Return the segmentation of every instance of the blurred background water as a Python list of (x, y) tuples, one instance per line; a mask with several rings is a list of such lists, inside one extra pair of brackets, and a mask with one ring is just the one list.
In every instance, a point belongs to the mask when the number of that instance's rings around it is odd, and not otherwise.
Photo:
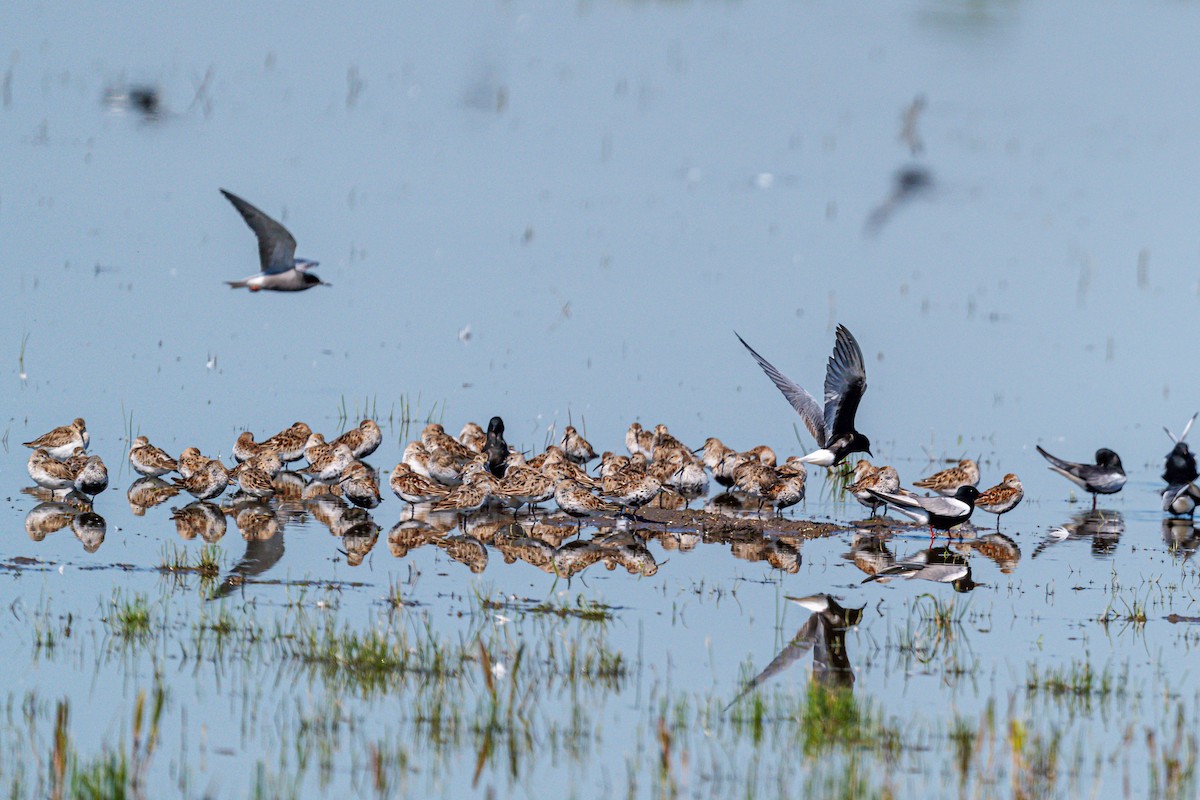
[[(868, 359), (868, 387), (858, 424), (908, 483), (943, 458), (983, 456), (985, 485), (1020, 472), (1029, 498), (1006, 520), (1027, 552), (1048, 527), (1067, 521), (1069, 486), (1045, 470), (1032, 445), (1081, 461), (1104, 445), (1122, 454), (1131, 483), (1109, 503), (1130, 525), (1116, 562), (1170, 571), (1159, 528), (1158, 474), (1168, 439), (1200, 405), (1200, 375), (1190, 367), (1190, 323), (1200, 306), (1200, 165), (1195, 46), (1200, 9), (1192, 5), (924, 1), (890, 4), (661, 2), (361, 4), (335, 9), (278, 4), (17, 4), (1, 14), (0, 266), (8, 282), (0, 339), (10, 555), (78, 566), (124, 562), (153, 567), (173, 529), (165, 514), (135, 520), (111, 493), (108, 540), (94, 556), (65, 539), (30, 542), (22, 534), (26, 451), (18, 443), (82, 415), (111, 469), (123, 462), (127, 428), (174, 452), (190, 445), (225, 454), (242, 428), (266, 436), (298, 419), (335, 434), (339, 414), (388, 416), (403, 407), (444, 419), (448, 429), (501, 414), (513, 443), (535, 449), (570, 419), (601, 449), (619, 449), (629, 421), (664, 422), (687, 443), (716, 434), (737, 448), (767, 442), (784, 453), (812, 448), (796, 417), (734, 339), (735, 329), (793, 379), (816, 392), (838, 321), (854, 331)], [(779, 595), (851, 588), (862, 577), (832, 568), (846, 542), (824, 542), (795, 577), (686, 636), (662, 636), (681, 681), (713, 676), (730, 689), (754, 636), (740, 628), (748, 615), (776, 618)], [(237, 193), (286, 224), (332, 288), (265, 296), (231, 291), (222, 283), (256, 271), (255, 240), (217, 188)], [(744, 578), (747, 570), (722, 552), (673, 563), (654, 580), (608, 575), (599, 584), (650, 620), (658, 591), (700, 578)], [(295, 537), (279, 570), (324, 580), (346, 577), (329, 542)], [(1098, 611), (1094, 596), (1058, 597), (1044, 633), (1053, 637)], [(1016, 594), (1056, 582), (1081, 554), (1049, 554), (1026, 568)], [(107, 595), (116, 579), (107, 570), (35, 589), (52, 597)], [(486, 573), (498, 591), (543, 591), (548, 580), (518, 564)], [(139, 85), (159, 90), (162, 112), (151, 118), (111, 101)], [(815, 495), (801, 513), (845, 521), (859, 514)], [(390, 470), (403, 444), (391, 425), (376, 464)], [(980, 648), (997, 659), (1027, 638), (1019, 629)], [(975, 603), (1020, 606), (1010, 582)], [(898, 191), (901, 171), (930, 178), (913, 192)], [(0, 597), (29, 596), (31, 581), (16, 581)], [(402, 505), (389, 496), (377, 517), (399, 517)], [(372, 568), (399, 575), (402, 563), (384, 556)], [(1111, 564), (1078, 566), (1102, 584)]]

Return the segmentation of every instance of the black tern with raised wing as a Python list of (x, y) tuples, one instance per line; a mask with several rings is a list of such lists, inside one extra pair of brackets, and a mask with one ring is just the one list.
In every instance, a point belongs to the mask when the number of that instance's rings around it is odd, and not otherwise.
[(735, 332), (739, 340), (802, 418), (807, 428), (816, 441), (819, 449), (801, 458), (802, 462), (828, 467), (838, 464), (852, 452), (865, 452), (871, 455), (869, 438), (854, 429), (855, 416), (866, 387), (864, 359), (860, 347), (851, 333), (843, 325), (838, 325), (834, 350), (827, 363), (823, 411), (812, 395), (785, 376), (751, 347)]
[(1181, 435), (1177, 437), (1168, 429), (1163, 428), (1174, 444), (1172, 451), (1167, 455), (1164, 468), (1163, 479), (1171, 486), (1186, 484), (1196, 480), (1200, 475), (1197, 469), (1197, 462), (1185, 440), (1196, 418), (1195, 413), (1185, 426)]
[(318, 285), (330, 286), (308, 270), (318, 265), (317, 261), (295, 258), (296, 240), (285, 227), (251, 204), (228, 191), (221, 189), (221, 193), (232, 203), (255, 234), (258, 240), (261, 272), (238, 281), (226, 281), (231, 288), (248, 288), (252, 293), (263, 290), (282, 291), (302, 291)]

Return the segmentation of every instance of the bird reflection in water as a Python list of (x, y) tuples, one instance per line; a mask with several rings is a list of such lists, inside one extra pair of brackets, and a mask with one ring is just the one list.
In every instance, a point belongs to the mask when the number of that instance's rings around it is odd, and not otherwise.
[(853, 686), (855, 679), (845, 640), (846, 631), (861, 622), (864, 607), (848, 608), (841, 606), (836, 598), (827, 594), (819, 594), (806, 597), (788, 597), (787, 599), (813, 612), (790, 641), (760, 673), (751, 679), (727, 708), (790, 666), (810, 651), (813, 655), (812, 681), (828, 687), (849, 688)]
[(734, 542), (731, 546), (731, 554), (737, 558), (751, 562), (766, 561), (770, 566), (791, 574), (799, 573), (802, 561), (798, 540), (779, 537), (764, 537), (755, 540)]
[(163, 503), (180, 493), (180, 488), (157, 477), (143, 477), (132, 483), (127, 491), (127, 499), (132, 513), (136, 516), (143, 516), (147, 510)]
[(172, 509), (171, 519), (174, 520), (178, 535), (185, 541), (200, 538), (207, 543), (215, 543), (225, 536), (227, 528), (226, 518), (220, 507), (207, 501), (195, 501), (183, 507)]
[(25, 519), (25, 526), (27, 534), (31, 540), (41, 542), (48, 535), (69, 526), (80, 511), (69, 504), (63, 502), (47, 501), (39, 504), (29, 511)]
[(92, 511), (86, 504), (81, 507), (68, 502), (54, 501), (46, 501), (39, 504), (29, 511), (25, 519), (25, 528), (30, 540), (41, 542), (50, 534), (69, 527), (88, 553), (95, 553), (104, 542), (107, 531), (107, 523), (104, 517)]
[(230, 595), (245, 583), (246, 579), (264, 573), (280, 561), (284, 553), (284, 537), (281, 527), (277, 532), (268, 538), (246, 538), (246, 549), (244, 555), (230, 570), (209, 599), (214, 600)]
[(906, 558), (883, 567), (873, 574), (864, 579), (863, 583), (877, 581), (886, 583), (894, 579), (911, 580), (915, 579), (948, 584), (957, 592), (962, 593), (971, 591), (980, 585), (973, 581), (969, 558), (946, 547), (942, 546), (922, 550)]
[(1001, 533), (991, 533), (954, 543), (953, 547), (960, 552), (977, 553), (994, 562), (1003, 574), (1011, 574), (1015, 569), (1021, 558), (1021, 552), (1019, 547), (1013, 539)]
[(1171, 517), (1162, 519), (1162, 537), (1170, 552), (1174, 555), (1182, 557), (1183, 561), (1188, 561), (1200, 546), (1200, 539), (1195, 524), (1191, 518), (1176, 518)]
[(1031, 557), (1035, 559), (1049, 547), (1062, 541), (1090, 539), (1092, 554), (1098, 558), (1109, 556), (1114, 552), (1125, 529), (1125, 522), (1121, 512), (1110, 509), (1098, 509), (1078, 512), (1059, 528), (1052, 531), (1034, 550)]
[(244, 540), (263, 540), (270, 539), (281, 532), (283, 527), (278, 516), (269, 505), (261, 502), (248, 502), (230, 510), (236, 525)]
[(620, 531), (598, 538), (597, 542), (602, 549), (601, 558), (606, 568), (611, 571), (622, 565), (630, 575), (652, 576), (657, 573), (658, 565), (648, 549), (642, 536), (633, 531)]
[(467, 566), (472, 573), (478, 574), (484, 571), (488, 563), (488, 554), (486, 546), (480, 541), (471, 535), (463, 534), (447, 537), (436, 542), (442, 548), (451, 559)]
[(95, 553), (103, 543), (107, 532), (107, 524), (105, 518), (95, 512), (87, 511), (79, 514), (72, 519), (71, 524), (72, 531), (88, 553)]
[(352, 527), (342, 536), (342, 551), (346, 557), (348, 565), (353, 567), (361, 565), (366, 557), (374, 547), (378, 540), (380, 528), (374, 521), (368, 518), (368, 520)]

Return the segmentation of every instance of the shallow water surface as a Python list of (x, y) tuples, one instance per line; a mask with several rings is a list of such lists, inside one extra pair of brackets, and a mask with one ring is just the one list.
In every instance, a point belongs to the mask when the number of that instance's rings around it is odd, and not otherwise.
[[(4, 363), (0, 596), (7, 647), (0, 780), (12, 796), (109, 796), (117, 783), (142, 796), (850, 796), (1194, 796), (1199, 698), (1189, 675), (1197, 634), (1196, 528), (1159, 514), (1165, 424), (1176, 431), (1200, 405), (1200, 375), (1186, 364), (1186, 329), (1200, 302), (1194, 219), (1200, 185), (1194, 53), (1200, 10), (1186, 5), (956, 3), (937, 0), (876, 6), (683, 3), (369, 4), (335, 14), (250, 3), (208, 8), (37, 6), (8, 13), (9, 57), (0, 61), (0, 233), (10, 301), (0, 323)], [(983, 486), (1020, 473), (1027, 499), (1000, 522), (978, 513), (961, 539), (931, 541), (923, 529), (874, 521), (820, 469), (785, 520), (647, 509), (641, 521), (416, 516), (390, 493), (369, 513), (302, 489), (263, 508), (220, 498), (205, 507), (136, 482), (124, 455), (139, 432), (173, 454), (190, 445), (226, 458), (240, 430), (266, 436), (299, 419), (332, 436), (368, 415), (381, 421), (385, 443), (369, 460), (386, 475), (424, 424), (504, 416), (511, 444), (539, 451), (572, 422), (600, 449), (621, 450), (627, 424), (664, 422), (689, 446), (715, 435), (738, 449), (767, 442), (782, 456), (813, 448), (795, 415), (735, 340), (735, 329), (793, 379), (815, 392), (839, 321), (854, 331), (867, 356), (868, 389), (858, 418), (879, 463), (895, 464), (905, 485), (964, 456), (980, 460)], [(81, 415), (112, 478), (87, 515), (27, 494), (24, 442)], [(285, 222), (331, 288), (265, 297), (223, 286), (255, 269), (254, 238), (216, 190), (232, 190)], [(1096, 512), (1033, 451), (1082, 460), (1104, 445), (1121, 453), (1130, 482)], [(867, 580), (886, 564), (919, 556), (970, 574), (954, 581)], [(161, 93), (156, 114), (128, 105), (139, 85)], [(825, 594), (841, 603), (816, 612), (786, 599)]]

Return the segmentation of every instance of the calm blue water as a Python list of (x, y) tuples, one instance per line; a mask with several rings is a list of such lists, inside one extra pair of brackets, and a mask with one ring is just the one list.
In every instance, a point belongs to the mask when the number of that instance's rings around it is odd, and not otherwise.
[[(39, 558), (49, 569), (0, 579), (0, 604), (46, 603), (94, 621), (116, 585), (158, 595), (163, 543), (179, 541), (166, 504), (135, 518), (122, 496), (133, 478), (123, 464), (127, 426), (175, 453), (188, 445), (226, 454), (242, 428), (266, 436), (298, 419), (337, 434), (339, 411), (433, 414), (452, 428), (502, 414), (512, 443), (540, 449), (550, 428), (581, 420), (597, 449), (619, 449), (629, 421), (663, 422), (690, 444), (715, 434), (738, 448), (764, 442), (797, 453), (796, 417), (734, 339), (735, 329), (792, 378), (816, 391), (838, 321), (852, 328), (867, 355), (869, 388), (858, 423), (907, 483), (959, 456), (983, 457), (984, 484), (1018, 471), (1029, 496), (1003, 523), (1023, 555), (1011, 575), (976, 555), (969, 655), (985, 677), (952, 683), (936, 668), (897, 668), (886, 646), (890, 617), (934, 585), (859, 586), (863, 575), (847, 559), (852, 533), (803, 544), (798, 574), (732, 558), (727, 545), (653, 554), (666, 563), (652, 579), (594, 567), (568, 591), (622, 606), (611, 637), (673, 686), (732, 695), (747, 656), (761, 669), (807, 616), (781, 596), (830, 591), (869, 611), (848, 645), (860, 661), (859, 689), (899, 716), (913, 713), (932, 692), (968, 713), (1022, 685), (1028, 664), (1087, 658), (1141, 675), (1187, 669), (1189, 640), (1159, 621), (1132, 635), (1096, 627), (1114, 577), (1194, 586), (1195, 570), (1166, 552), (1157, 507), (1165, 424), (1176, 431), (1200, 405), (1200, 375), (1189, 363), (1187, 327), (1200, 306), (1200, 259), (1193, 220), (1200, 194), (1194, 49), (1200, 9), (1186, 5), (909, 2), (898, 4), (370, 4), (336, 11), (225, 3), (203, 12), (143, 3), (117, 8), (51, 4), (8, 8), (0, 60), (0, 243), (9, 304), (0, 319), (5, 558)], [(360, 567), (349, 567), (337, 541), (313, 521), (285, 528), (285, 552), (267, 578), (365, 582), (340, 594), (341, 614), (365, 619), (394, 581), (422, 573), (412, 592), (447, 632), (472, 591), (543, 598), (565, 586), (494, 551), (479, 577), (431, 546), (398, 560), (387, 551), (387, 531), (407, 510), (390, 495), (374, 514), (381, 540)], [(36, 543), (23, 534), (26, 439), (83, 415), (114, 480), (96, 508), (108, 520), (104, 545), (88, 554), (67, 529)], [(1109, 553), (1071, 539), (1030, 558), (1046, 531), (1080, 510), (1033, 450), (1035, 443), (1074, 459), (1107, 445), (1122, 454), (1131, 482), (1105, 506), (1122, 514), (1126, 530)], [(222, 284), (256, 271), (254, 238), (217, 190), (231, 189), (285, 222), (332, 289), (255, 297)], [(3, 624), (19, 655), (2, 671), (11, 690), (68, 695), (95, 711), (76, 720), (78, 736), (100, 738), (121, 728), (108, 685), (135, 692), (120, 665), (106, 664), (81, 684), (74, 662), (25, 663), (29, 625), (16, 615)], [(223, 701), (220, 679), (168, 679), (190, 714), (174, 727), (221, 729), (241, 713)], [(249, 733), (235, 758), (206, 768), (217, 796), (243, 794), (263, 741)], [(139, 82), (160, 86), (166, 111), (154, 121), (104, 106), (104, 93)], [(929, 170), (933, 187), (895, 206), (873, 233), (867, 219), (891, 197), (896, 170), (913, 164)], [(606, 708), (608, 733), (575, 778), (622, 770), (621, 713)], [(860, 511), (821, 498), (817, 476), (799, 514), (848, 522)], [(270, 607), (285, 604), (290, 588), (265, 584), (236, 595)], [(920, 95), (919, 152), (901, 137), (903, 113)], [(373, 463), (390, 471), (404, 445), (394, 424)], [(1190, 590), (1175, 595), (1153, 614), (1196, 614)], [(221, 544), (231, 566), (244, 550), (232, 520)], [(736, 602), (715, 602), (694, 588), (736, 586)], [(563, 787), (572, 770), (544, 765), (538, 779)], [(893, 546), (902, 556), (928, 541), (917, 532)], [(430, 790), (449, 795), (463, 788), (452, 779)]]

